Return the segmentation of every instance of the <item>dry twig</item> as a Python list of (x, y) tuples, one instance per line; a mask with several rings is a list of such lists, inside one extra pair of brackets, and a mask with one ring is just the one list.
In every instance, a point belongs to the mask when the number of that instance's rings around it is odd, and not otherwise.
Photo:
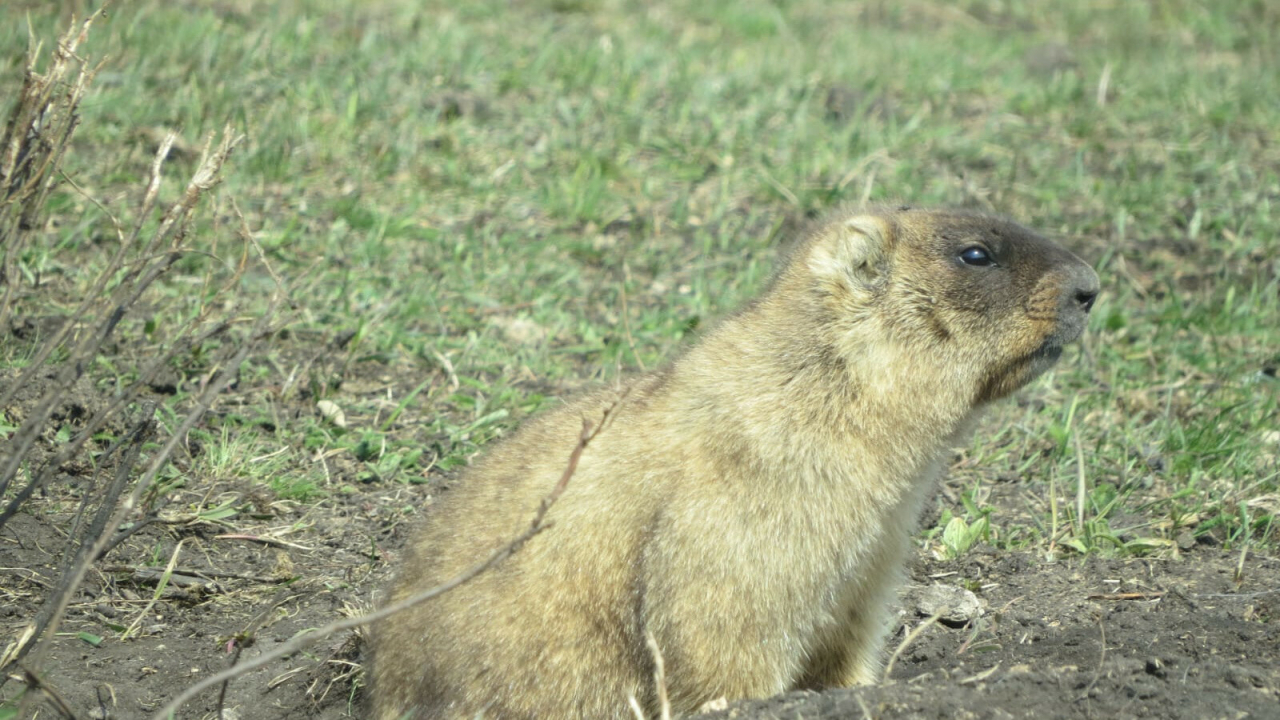
[(891, 673), (898, 659), (913, 642), (926, 630), (937, 622), (940, 617), (940, 613), (935, 613), (921, 623), (915, 628), (907, 634), (891, 656), (883, 672), (882, 679), (882, 683), (889, 684), (891, 681)]
[(620, 399), (604, 410), (600, 422), (593, 428), (589, 420), (583, 418), (583, 429), (560, 478), (553, 489), (542, 499), (527, 529), (491, 553), (488, 557), (451, 579), (434, 587), (421, 591), (369, 614), (335, 622), (295, 636), (285, 643), (251, 660), (208, 677), (189, 687), (168, 703), (152, 716), (153, 720), (167, 720), (187, 701), (206, 690), (259, 668), (279, 658), (290, 655), (332, 634), (377, 622), (416, 605), (455, 589), (513, 555), (533, 537), (551, 526), (546, 520), (547, 513), (564, 492), (577, 469), (581, 456), (589, 444), (606, 426)]
[(0, 257), (0, 328), (7, 328), (19, 280), (18, 260), (31, 232), (38, 226), (58, 169), (79, 121), (78, 106), (101, 65), (92, 66), (75, 52), (86, 41), (91, 26), (104, 13), (105, 5), (76, 27), (73, 20), (71, 28), (59, 39), (46, 72), (42, 75), (35, 70), (41, 47), (33, 39), (28, 53), (23, 84), (0, 140), (0, 249), (3, 253)]

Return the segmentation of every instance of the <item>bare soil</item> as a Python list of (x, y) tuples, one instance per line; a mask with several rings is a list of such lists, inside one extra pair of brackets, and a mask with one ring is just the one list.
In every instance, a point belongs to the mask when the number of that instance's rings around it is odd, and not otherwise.
[[(1246, 561), (1243, 583), (1233, 581), (1238, 558), (1205, 548), (1168, 560), (1114, 560), (1091, 558), (1070, 562), (1043, 563), (1026, 553), (976, 553), (958, 561), (940, 562), (919, 558), (913, 569), (913, 584), (975, 580), (987, 614), (971, 626), (955, 628), (934, 624), (905, 649), (886, 686), (790, 695), (741, 704), (715, 718), (964, 718), (969, 719), (1046, 718), (1280, 718), (1280, 560), (1257, 557)], [(924, 621), (908, 608), (889, 648), (899, 644), (906, 630)]]
[[(917, 557), (890, 652), (924, 619), (914, 610), (913, 590), (937, 583), (973, 590), (985, 609), (981, 618), (960, 627), (932, 624), (903, 650), (888, 683), (875, 687), (792, 695), (738, 704), (716, 716), (730, 718), (1280, 718), (1280, 559), (1229, 553), (1202, 543), (1166, 559), (1077, 558), (1049, 563), (1028, 552), (1006, 552), (980, 546), (957, 561)], [(341, 455), (326, 460), (334, 485), (355, 488), (308, 505), (261, 498), (261, 489), (219, 479), (180, 491), (192, 502), (210, 497), (244, 500), (246, 510), (226, 524), (198, 518), (181, 502), (171, 503), (164, 518), (134, 535), (97, 565), (77, 597), (48, 656), (40, 664), (43, 682), (83, 718), (143, 718), (185, 687), (241, 658), (249, 658), (303, 630), (366, 611), (373, 605), (412, 526), (413, 508), (425, 506), (444, 478), (422, 485), (360, 481), (361, 463)], [(178, 717), (213, 718), (221, 705), (224, 719), (364, 717), (361, 633), (338, 634), (303, 652), (231, 682), (222, 699), (212, 690), (190, 703)], [(88, 477), (72, 468), (0, 532), (0, 626), (6, 638), (21, 630), (55, 581), (67, 531)], [(993, 493), (996, 512), (1026, 513), (1018, 492)], [(184, 542), (167, 588), (156, 597), (157, 580), (180, 542)], [(95, 406), (94, 385), (85, 382), (67, 405)], [(21, 683), (9, 682), (0, 693), (11, 697)], [(129, 639), (120, 641), (120, 627), (133, 627)]]

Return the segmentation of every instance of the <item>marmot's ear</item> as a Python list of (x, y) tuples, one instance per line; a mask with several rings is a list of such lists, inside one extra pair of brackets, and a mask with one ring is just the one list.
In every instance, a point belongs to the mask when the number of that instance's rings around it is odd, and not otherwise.
[(884, 264), (892, 238), (892, 229), (884, 219), (870, 215), (860, 215), (832, 224), (814, 243), (808, 262), (811, 271), (818, 277), (833, 280), (851, 282), (854, 288), (866, 288), (875, 284), (884, 271)]

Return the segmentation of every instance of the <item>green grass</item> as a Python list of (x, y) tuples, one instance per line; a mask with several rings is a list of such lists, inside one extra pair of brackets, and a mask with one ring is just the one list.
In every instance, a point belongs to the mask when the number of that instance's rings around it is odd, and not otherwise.
[[(961, 2), (859, 3), (616, 2), (337, 3), (290, 0), (243, 12), (234, 4), (121, 2), (91, 36), (90, 51), (110, 58), (85, 106), (67, 174), (125, 221), (135, 210), (158, 128), (180, 127), (189, 149), (170, 167), (170, 179), (191, 168), (203, 136), (229, 123), (249, 136), (227, 168), (221, 203), (197, 236), (230, 239), (224, 199), (234, 197), (277, 271), (294, 285), (297, 321), (243, 373), (238, 420), (207, 431), (199, 481), (237, 473), (215, 461), (279, 453), (243, 477), (299, 503), (362, 484), (417, 482), (455, 468), (550, 399), (663, 361), (695, 327), (751, 297), (770, 273), (776, 244), (812, 217), (860, 198), (993, 208), (1062, 238), (1096, 265), (1105, 285), (1081, 352), (993, 414), (953, 475), (980, 506), (983, 486), (1013, 482), (1038, 502), (1026, 517), (957, 506), (953, 517), (988, 518), (990, 542), (1050, 552), (1163, 553), (1184, 529), (1229, 547), (1275, 547), (1280, 540), (1280, 442), (1271, 434), (1280, 424), (1280, 220), (1280, 104), (1279, 12), (1266, 3)], [(66, 187), (52, 202), (53, 233), (24, 259), (24, 271), (58, 290), (30, 314), (59, 313), (113, 233), (102, 211)], [(157, 301), (152, 333), (194, 312), (190, 283), (212, 259), (196, 257), (177, 268)], [(0, 22), (0, 97), (10, 96), (27, 39), (24, 22)], [(61, 19), (44, 3), (27, 10), (39, 37), (50, 37)], [(343, 479), (324, 473), (317, 456), (347, 458), (358, 468)], [(338, 427), (311, 409), (322, 398), (342, 407), (347, 427)], [(240, 292), (266, 300), (270, 279), (249, 274)], [(5, 364), (21, 364), (23, 349), (0, 350)]]

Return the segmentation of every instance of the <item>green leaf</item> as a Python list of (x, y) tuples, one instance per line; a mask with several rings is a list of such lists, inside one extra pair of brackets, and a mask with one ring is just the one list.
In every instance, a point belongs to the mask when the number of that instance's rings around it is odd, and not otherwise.
[(946, 549), (948, 557), (953, 558), (958, 557), (967, 551), (972, 542), (969, 537), (969, 527), (962, 517), (953, 517), (944, 528), (942, 542)]
[(1165, 549), (1174, 547), (1177, 544), (1172, 540), (1163, 538), (1147, 537), (1138, 537), (1124, 543), (1124, 548), (1132, 550)]
[(238, 509), (232, 506), (233, 501), (229, 501), (217, 507), (198, 513), (197, 517), (205, 520), (216, 521), (232, 517), (238, 514)]
[(95, 647), (100, 646), (104, 639), (102, 636), (97, 635), (87, 632), (82, 631), (77, 633), (78, 638)]
[(1078, 537), (1073, 537), (1062, 541), (1061, 545), (1071, 548), (1083, 555), (1088, 553), (1088, 548), (1084, 542)]

